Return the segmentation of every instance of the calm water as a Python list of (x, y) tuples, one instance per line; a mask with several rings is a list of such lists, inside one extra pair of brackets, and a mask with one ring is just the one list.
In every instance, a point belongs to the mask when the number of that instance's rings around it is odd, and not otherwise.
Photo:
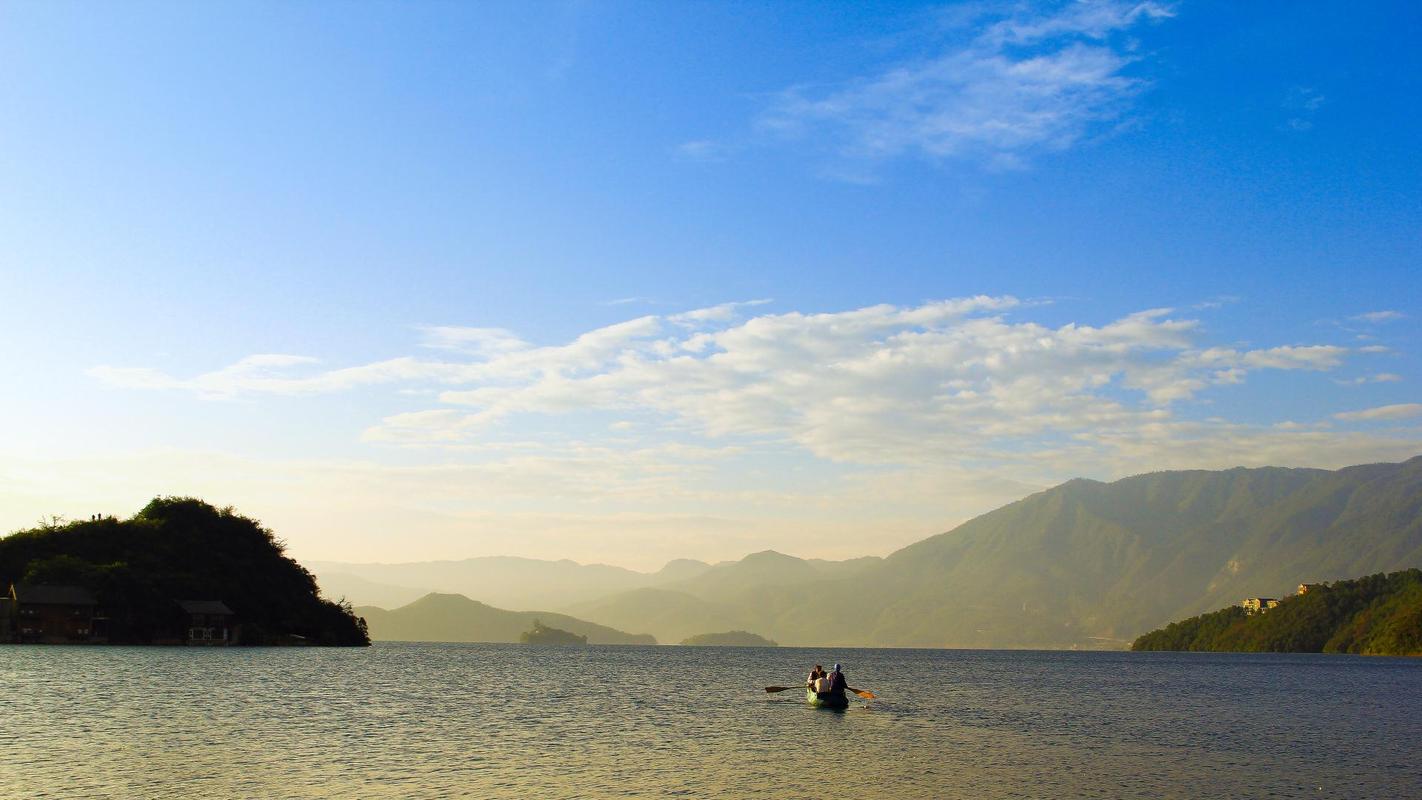
[[(0, 647), (0, 798), (159, 797), (587, 797), (616, 796), (985, 798), (1422, 797), (1422, 661), (1344, 657), (1024, 652), (593, 647), (582, 649), (384, 643), (364, 650)], [(793, 683), (812, 662), (844, 661), (851, 685), (875, 691), (882, 699), (839, 713), (807, 708), (799, 691), (767, 696), (758, 686)]]

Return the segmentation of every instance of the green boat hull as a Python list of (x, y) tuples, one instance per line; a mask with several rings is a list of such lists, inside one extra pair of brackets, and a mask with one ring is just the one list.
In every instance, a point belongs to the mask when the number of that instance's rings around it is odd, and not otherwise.
[(846, 709), (849, 704), (847, 696), (841, 694), (837, 695), (832, 693), (818, 693), (811, 689), (807, 688), (806, 693), (807, 703), (813, 707), (840, 710)]

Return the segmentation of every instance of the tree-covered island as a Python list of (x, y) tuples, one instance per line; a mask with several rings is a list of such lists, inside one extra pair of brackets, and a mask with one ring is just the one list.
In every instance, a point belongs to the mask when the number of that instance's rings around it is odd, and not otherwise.
[(257, 521), (193, 498), (158, 497), (129, 519), (102, 517), (72, 522), (56, 521), (0, 538), (0, 641), (134, 644), (369, 645), (365, 622), (352, 613), (349, 605), (321, 598), (313, 575), (285, 554), (283, 543)]
[(1280, 600), (1276, 606), (1253, 613), (1238, 605), (1177, 622), (1137, 638), (1131, 649), (1139, 651), (1169, 650), (1174, 651), (1344, 653), (1371, 655), (1422, 655), (1422, 569), (1407, 570), (1303, 587), (1298, 595)]
[(570, 645), (579, 646), (587, 644), (587, 637), (563, 630), (547, 626), (535, 619), (531, 630), (523, 632), (520, 636), (520, 642), (526, 644), (553, 645)]
[(700, 634), (689, 637), (679, 643), (685, 646), (759, 647), (777, 647), (777, 643), (757, 634), (742, 630), (734, 630), (725, 632)]

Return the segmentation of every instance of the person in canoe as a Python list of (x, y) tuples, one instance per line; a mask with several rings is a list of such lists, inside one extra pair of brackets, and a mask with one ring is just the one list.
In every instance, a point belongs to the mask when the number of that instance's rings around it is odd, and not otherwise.
[(833, 669), (826, 677), (828, 684), (828, 692), (831, 696), (833, 702), (841, 702), (848, 703), (845, 694), (847, 687), (847, 680), (843, 672), (840, 664), (835, 663)]
[[(807, 700), (811, 705), (842, 710), (848, 706), (847, 693), (852, 693), (867, 700), (876, 699), (874, 693), (849, 687), (841, 666), (835, 663), (833, 672), (825, 673), (822, 666), (817, 664), (808, 675), (805, 685)], [(768, 693), (776, 693), (794, 689), (794, 686), (767, 686), (764, 690)]]

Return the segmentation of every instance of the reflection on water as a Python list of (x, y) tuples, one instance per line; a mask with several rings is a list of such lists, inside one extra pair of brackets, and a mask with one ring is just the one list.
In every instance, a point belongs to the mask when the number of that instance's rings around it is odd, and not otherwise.
[[(381, 643), (367, 650), (0, 647), (0, 798), (115, 797), (576, 797), (627, 796), (983, 798), (1422, 797), (1422, 770), (1415, 751), (1422, 738), (1422, 660), (1300, 656), (636, 647), (540, 648), (509, 645), (424, 645)], [(810, 664), (844, 662), (851, 683), (882, 698), (840, 713), (810, 709), (798, 690), (767, 696), (759, 686), (793, 683)]]

